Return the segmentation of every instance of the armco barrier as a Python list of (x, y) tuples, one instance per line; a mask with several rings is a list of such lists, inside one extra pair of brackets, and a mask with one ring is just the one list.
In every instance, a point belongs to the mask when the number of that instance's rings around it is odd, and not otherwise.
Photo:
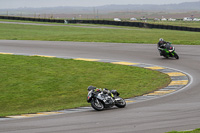
[(196, 31), (199, 32), (200, 32), (200, 28), (196, 28)]
[(0, 16), (0, 19), (4, 19), (17, 20), (31, 21), (46, 22), (53, 22), (60, 23), (64, 23), (64, 20), (55, 19), (51, 19), (39, 18), (33, 18), (23, 17), (9, 16)]
[[(170, 25), (164, 25), (152, 24), (141, 22), (134, 22), (118, 21), (102, 20), (67, 20), (68, 23), (80, 23), (97, 24), (113, 25), (122, 26), (129, 26), (133, 27), (148, 28), (166, 29), (173, 30), (190, 31), (196, 32), (200, 32), (200, 28), (183, 27)], [(64, 23), (65, 21), (66, 20), (54, 19), (38, 18), (19, 17), (15, 16), (0, 16), (0, 19), (4, 19), (19, 20), (30, 21), (45, 22), (49, 22)]]
[(182, 30), (182, 27), (178, 26), (175, 28), (178, 30)]

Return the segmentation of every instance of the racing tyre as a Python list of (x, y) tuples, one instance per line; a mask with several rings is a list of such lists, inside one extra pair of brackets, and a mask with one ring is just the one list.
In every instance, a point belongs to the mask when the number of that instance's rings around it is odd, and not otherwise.
[(116, 104), (115, 105), (119, 108), (124, 108), (126, 105), (126, 103), (124, 99), (120, 98), (120, 100), (117, 100)]
[(174, 53), (174, 57), (177, 59), (179, 59), (179, 58), (178, 54)]
[(104, 104), (100, 101), (97, 99), (93, 99), (91, 102), (91, 104), (92, 108), (98, 111), (100, 111), (104, 110)]

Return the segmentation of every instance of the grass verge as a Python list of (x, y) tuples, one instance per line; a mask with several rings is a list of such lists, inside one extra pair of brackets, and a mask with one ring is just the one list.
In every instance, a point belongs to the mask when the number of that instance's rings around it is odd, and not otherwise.
[(95, 62), (79, 61), (71, 59), (49, 58), (34, 56), (8, 55), (0, 55), (0, 68), (1, 72), (0, 79), (0, 117), (27, 113), (32, 113), (44, 111), (49, 111), (58, 110), (83, 106), (87, 106), (90, 105), (86, 102), (87, 92), (87, 86), (92, 85), (101, 88), (116, 89), (120, 92), (122, 97), (125, 98), (132, 97), (144, 94), (163, 87), (167, 85), (170, 81), (170, 78), (166, 75), (159, 72), (132, 66), (116, 65), (108, 63)]
[(118, 29), (118, 28), (114, 29), (104, 28), (94, 28), (80, 27), (58, 26), (47, 26), (15, 24), (5, 24), (1, 23), (0, 26), (0, 39), (3, 40), (33, 40), (56, 41), (65, 41), (88, 42), (101, 42), (124, 43), (148, 43), (155, 44), (157, 43), (159, 38), (163, 38), (167, 41), (171, 41), (174, 44), (183, 44), (196, 45), (200, 45), (200, 32), (177, 31), (173, 30), (153, 29), (138, 28), (132, 27), (126, 28), (128, 27)]
[(192, 131), (176, 131), (166, 132), (169, 133), (200, 133), (200, 128), (196, 129)]
[(200, 28), (200, 23), (195, 21), (157, 21), (153, 22), (147, 22), (153, 24), (168, 25), (178, 26), (189, 27), (196, 28)]

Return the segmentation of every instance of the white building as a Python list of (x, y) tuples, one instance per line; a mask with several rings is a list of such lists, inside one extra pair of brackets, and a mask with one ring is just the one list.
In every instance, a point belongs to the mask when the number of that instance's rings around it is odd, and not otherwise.
[(118, 18), (114, 18), (114, 21), (120, 21), (122, 20)]
[(176, 19), (170, 18), (169, 17), (168, 21), (176, 21)]
[(135, 18), (130, 18), (130, 21), (137, 21), (137, 19)]
[(193, 21), (192, 18), (188, 17), (184, 17), (183, 20), (184, 21)]

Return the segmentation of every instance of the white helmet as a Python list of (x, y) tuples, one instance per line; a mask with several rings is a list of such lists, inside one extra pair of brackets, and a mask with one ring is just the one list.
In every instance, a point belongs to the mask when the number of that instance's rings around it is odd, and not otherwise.
[(159, 41), (164, 41), (164, 39), (162, 38), (160, 38)]

